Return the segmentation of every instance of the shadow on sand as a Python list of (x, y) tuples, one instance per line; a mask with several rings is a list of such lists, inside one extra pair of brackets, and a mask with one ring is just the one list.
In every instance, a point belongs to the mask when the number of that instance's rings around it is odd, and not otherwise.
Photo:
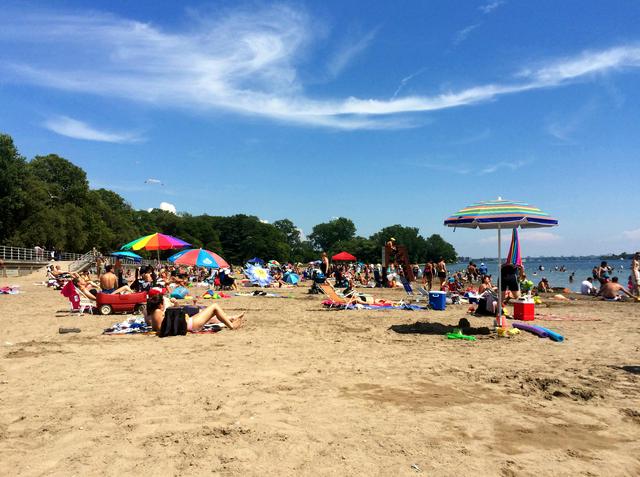
[(439, 335), (443, 335), (454, 332), (457, 329), (461, 329), (465, 335), (489, 335), (491, 332), (488, 327), (484, 327), (474, 328), (470, 326), (468, 320), (462, 318), (458, 325), (445, 325), (440, 323), (426, 322), (418, 322), (411, 324), (405, 324), (393, 325), (388, 329), (400, 334), (418, 334)]

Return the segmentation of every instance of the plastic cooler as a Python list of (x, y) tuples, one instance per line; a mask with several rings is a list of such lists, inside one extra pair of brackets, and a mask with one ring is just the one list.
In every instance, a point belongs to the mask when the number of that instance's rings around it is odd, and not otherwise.
[(429, 291), (429, 303), (433, 310), (445, 310), (446, 306), (446, 293), (441, 291)]
[(523, 302), (518, 302), (516, 301), (513, 303), (514, 307), (514, 311), (513, 313), (514, 319), (525, 321), (533, 321), (535, 313), (535, 305), (533, 302), (529, 303)]

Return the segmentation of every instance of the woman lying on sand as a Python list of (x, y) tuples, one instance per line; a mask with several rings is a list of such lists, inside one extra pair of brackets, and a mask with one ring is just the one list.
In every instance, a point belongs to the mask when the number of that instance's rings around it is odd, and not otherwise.
[[(188, 331), (193, 332), (199, 331), (208, 323), (224, 323), (230, 330), (237, 329), (243, 326), (243, 313), (235, 317), (228, 317), (227, 315), (218, 304), (212, 304), (195, 315), (187, 318), (181, 318), (186, 320), (186, 327)], [(162, 295), (159, 294), (150, 296), (147, 300), (147, 305), (145, 321), (152, 326), (153, 331), (160, 331), (162, 327), (162, 323), (165, 317), (166, 303)]]

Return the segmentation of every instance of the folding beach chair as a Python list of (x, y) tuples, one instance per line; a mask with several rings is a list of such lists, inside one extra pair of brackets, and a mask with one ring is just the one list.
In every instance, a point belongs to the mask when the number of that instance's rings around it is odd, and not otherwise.
[(406, 293), (406, 297), (405, 298), (409, 300), (413, 300), (417, 302), (420, 301), (420, 296), (416, 295), (414, 292), (412, 287), (410, 283), (404, 276), (399, 276), (400, 280), (403, 286)]
[(356, 303), (357, 299), (354, 297), (348, 298), (338, 295), (332, 286), (328, 283), (318, 284), (321, 291), (333, 302), (337, 305), (348, 305)]

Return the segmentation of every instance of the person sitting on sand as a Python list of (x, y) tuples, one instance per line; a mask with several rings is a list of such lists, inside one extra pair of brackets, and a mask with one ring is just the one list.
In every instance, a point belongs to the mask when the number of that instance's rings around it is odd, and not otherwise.
[(105, 273), (101, 275), (100, 280), (100, 286), (103, 293), (108, 294), (129, 293), (133, 292), (129, 286), (127, 285), (118, 288), (118, 278), (113, 272), (113, 266), (108, 264), (105, 268)]
[[(240, 329), (243, 325), (244, 312), (235, 317), (228, 317), (227, 315), (218, 304), (214, 303), (198, 313), (188, 318), (183, 318), (186, 322), (186, 329), (191, 332), (195, 332), (199, 331), (208, 323), (224, 323), (229, 330)], [(166, 305), (164, 297), (160, 294), (148, 296), (147, 303), (145, 321), (152, 326), (153, 331), (159, 331), (162, 327), (162, 323), (165, 317)]]
[(491, 275), (484, 275), (482, 279), (482, 283), (480, 285), (478, 290), (478, 294), (482, 294), (483, 293), (487, 290), (491, 291), (495, 288), (491, 281)]
[(537, 289), (539, 294), (540, 293), (547, 293), (552, 291), (549, 283), (547, 278), (543, 277), (539, 283)]
[(591, 277), (587, 277), (581, 284), (581, 294), (584, 295), (595, 295), (597, 294), (597, 290), (595, 286), (593, 284), (593, 278)]
[(620, 292), (634, 300), (640, 301), (640, 298), (634, 296), (625, 289), (624, 286), (620, 285), (618, 281), (618, 276), (611, 278), (611, 281), (604, 283), (596, 295), (601, 297), (606, 300), (621, 300), (622, 298)]

